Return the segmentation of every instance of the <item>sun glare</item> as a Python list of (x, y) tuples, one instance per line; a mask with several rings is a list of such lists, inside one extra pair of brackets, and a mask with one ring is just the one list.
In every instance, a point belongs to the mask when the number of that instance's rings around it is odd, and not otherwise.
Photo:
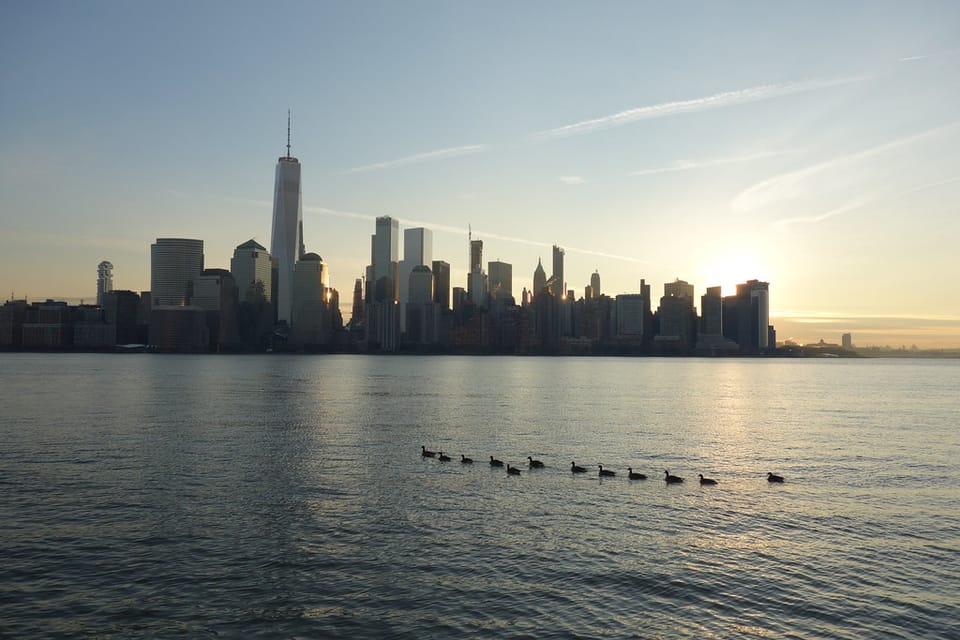
[(738, 252), (721, 255), (705, 268), (706, 280), (703, 284), (703, 288), (717, 286), (722, 286), (722, 295), (726, 296), (736, 294), (736, 285), (752, 279), (766, 280), (766, 270), (754, 256), (748, 253)]

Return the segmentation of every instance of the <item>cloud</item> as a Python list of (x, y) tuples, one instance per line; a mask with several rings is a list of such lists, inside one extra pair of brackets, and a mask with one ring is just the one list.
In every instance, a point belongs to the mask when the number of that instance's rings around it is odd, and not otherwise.
[(852, 83), (865, 79), (860, 77), (823, 79), (764, 85), (685, 100), (638, 107), (603, 116), (533, 133), (534, 139), (548, 139), (580, 135), (603, 129), (624, 125), (641, 120), (665, 117), (682, 113), (691, 113), (729, 106), (750, 103)]
[(585, 180), (579, 176), (562, 176), (558, 178), (562, 182), (568, 185), (575, 185), (584, 184)]
[(774, 203), (795, 198), (813, 192), (814, 188), (807, 184), (813, 178), (827, 172), (835, 173), (840, 169), (884, 153), (931, 138), (940, 136), (949, 131), (957, 128), (960, 122), (956, 122), (944, 126), (938, 127), (887, 142), (853, 153), (837, 157), (800, 169), (781, 174), (757, 183), (740, 192), (729, 204), (734, 211), (743, 212), (750, 211), (769, 206)]
[(352, 173), (391, 168), (445, 158), (477, 153), (485, 151), (489, 148), (489, 145), (483, 144), (476, 144), (424, 152), (396, 159), (352, 168), (347, 170), (346, 173)]
[(631, 176), (644, 176), (700, 169), (747, 162), (797, 152), (789, 150), (777, 151), (762, 152), (740, 156), (691, 161), (681, 160), (667, 166), (637, 170), (626, 175)]

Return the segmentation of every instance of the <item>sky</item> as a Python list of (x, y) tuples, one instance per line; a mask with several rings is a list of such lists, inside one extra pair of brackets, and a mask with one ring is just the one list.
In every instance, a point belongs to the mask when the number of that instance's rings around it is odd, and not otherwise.
[(641, 278), (651, 285), (655, 304), (664, 284), (679, 278), (694, 284), (697, 300), (708, 286), (732, 287), (751, 278), (770, 282), (771, 319), (781, 340), (838, 342), (849, 331), (856, 345), (960, 347), (960, 99), (960, 2), (426, 2), (78, 2), (7, 0), (0, 5), (0, 290), (3, 298), (95, 300), (97, 263), (113, 262), (115, 289), (149, 290), (151, 243), (160, 236), (203, 239), (206, 267), (228, 268), (234, 247), (252, 238), (269, 248), (276, 158), (286, 153), (287, 110), (292, 112), (292, 153), (301, 161), (305, 246), (323, 257), (348, 314), (355, 279), (364, 275), (376, 216), (391, 215), (405, 228), (432, 228), (434, 257), (451, 263), (453, 286), (466, 286), (469, 229), (484, 242), (483, 260), (512, 263), (515, 294), (530, 285), (539, 258), (551, 270), (551, 245), (564, 247), (567, 287), (581, 294), (596, 269), (605, 294), (638, 293)]

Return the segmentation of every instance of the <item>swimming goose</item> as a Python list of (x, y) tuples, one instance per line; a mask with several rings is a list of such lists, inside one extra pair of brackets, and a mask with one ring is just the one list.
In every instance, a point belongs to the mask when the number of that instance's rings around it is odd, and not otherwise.
[(669, 471), (665, 469), (665, 480), (667, 484), (677, 484), (683, 482), (683, 478), (676, 476), (670, 475)]
[(613, 477), (617, 474), (616, 473), (612, 471), (603, 469), (602, 465), (598, 465), (599, 469), (599, 474), (597, 474), (601, 477)]
[(771, 472), (768, 472), (768, 476), (767, 478), (768, 482), (775, 483), (783, 483), (784, 479), (782, 476), (776, 475)]
[(520, 469), (513, 467), (508, 464), (507, 467), (507, 473), (510, 475), (520, 475), (521, 473)]
[(422, 452), (421, 456), (426, 457), (435, 457), (436, 453), (432, 451), (425, 450), (425, 446), (421, 445)]
[(644, 480), (648, 478), (645, 474), (633, 472), (631, 467), (628, 467), (628, 478), (632, 480)]
[(532, 459), (532, 457), (528, 456), (529, 466), (531, 468), (544, 468), (545, 464), (541, 461)]
[(503, 467), (504, 465), (502, 461), (495, 459), (491, 454), (490, 459), (490, 466), (497, 467)]
[(447, 462), (451, 460), (451, 458), (443, 453), (441, 450), (439, 453), (438, 460), (442, 462)]
[(473, 459), (466, 457), (462, 454), (461, 455), (461, 463), (466, 464), (471, 464), (473, 463)]
[(699, 476), (699, 483), (702, 485), (716, 485), (717, 481), (709, 478), (705, 478), (702, 474), (698, 474)]
[(574, 473), (584, 473), (587, 471), (584, 467), (576, 465), (575, 462), (571, 462), (571, 472)]

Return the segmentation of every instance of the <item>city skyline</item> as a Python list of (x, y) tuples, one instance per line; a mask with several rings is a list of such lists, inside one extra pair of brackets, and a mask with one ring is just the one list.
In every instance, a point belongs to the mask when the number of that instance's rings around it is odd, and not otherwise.
[[(204, 240), (206, 266), (228, 268), (235, 247), (249, 239), (270, 246), (271, 168), (283, 151), (284, 112), (293, 111), (292, 147), (302, 164), (304, 246), (324, 259), (347, 316), (352, 285), (369, 263), (368, 235), (376, 217), (391, 216), (404, 230), (421, 227), (433, 232), (433, 258), (450, 263), (451, 286), (467, 287), (468, 234), (483, 242), (484, 261), (512, 264), (513, 294), (530, 287), (538, 259), (550, 266), (554, 244), (565, 249), (564, 280), (580, 296), (598, 271), (605, 294), (636, 293), (642, 278), (656, 289), (679, 278), (696, 285), (695, 296), (752, 279), (772, 282), (770, 317), (781, 339), (837, 341), (850, 332), (857, 344), (960, 346), (960, 303), (939, 290), (960, 273), (956, 253), (959, 123), (949, 107), (957, 97), (959, 9), (949, 4), (764, 7), (695, 5), (694, 16), (672, 8), (609, 4), (594, 12), (587, 5), (391, 6), (286, 6), (299, 21), (257, 8), (223, 13), (217, 3), (193, 9), (102, 4), (18, 7), (0, 29), (3, 85), (16, 88), (0, 108), (0, 194), (3, 296), (95, 300), (97, 264), (111, 262), (114, 289), (149, 290), (149, 245), (161, 236)], [(278, 44), (262, 37), (282, 23), (291, 35)], [(210, 38), (199, 28), (216, 14), (217, 26)], [(328, 40), (307, 37), (315, 23)], [(188, 58), (204, 61), (184, 70)]]

